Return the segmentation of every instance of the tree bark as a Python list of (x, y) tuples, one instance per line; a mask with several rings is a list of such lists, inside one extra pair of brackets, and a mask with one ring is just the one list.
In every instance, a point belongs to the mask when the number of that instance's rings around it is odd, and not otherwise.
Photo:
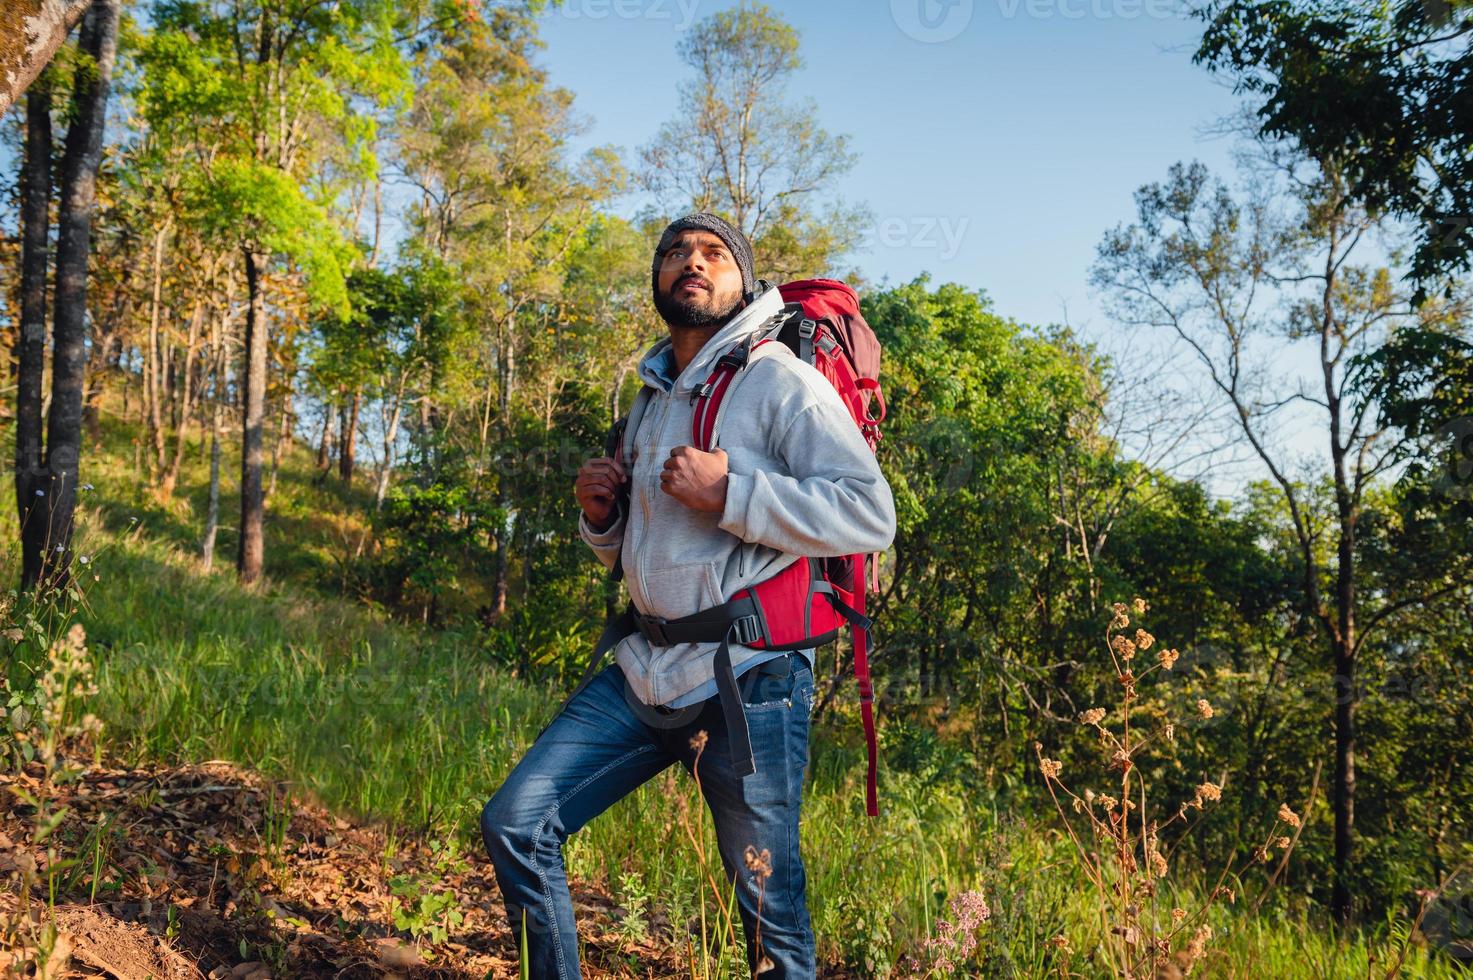
[(206, 521), (201, 548), (202, 563), (206, 572), (212, 568), (219, 518), (221, 454), (221, 418), (222, 410), (220, 401), (217, 397), (212, 403), (211, 418), (210, 472)]
[(210, 471), (206, 520), (201, 546), (201, 556), (204, 569), (208, 571), (212, 568), (219, 518), (221, 455), (221, 439), (223, 404), (228, 387), (226, 376), (228, 361), (221, 344), (222, 325), (220, 321), (213, 321), (211, 342), (212, 356), (215, 362), (215, 375), (211, 408)]
[(264, 320), (264, 300), (260, 266), (265, 257), (247, 247), (244, 251), (244, 262), (248, 291), (245, 349), (243, 376), (241, 491), (241, 514), (237, 560), (238, 578), (244, 584), (252, 584), (261, 577), (264, 555), (263, 432), (266, 386), (267, 330)]
[(194, 392), (193, 379), (198, 351), (201, 322), (204, 314), (204, 302), (197, 301), (191, 318), (184, 364), (181, 381), (182, 387), (180, 402), (179, 421), (176, 427), (175, 448), (171, 459), (163, 477), (160, 488), (160, 495), (165, 502), (171, 498), (175, 490), (186, 451), (189, 425), (198, 397)]
[(21, 181), (22, 264), (21, 317), (16, 349), (17, 379), (15, 475), (19, 525), (23, 543), (23, 581), (27, 586), (39, 579), (42, 541), (38, 528), (45, 519), (36, 490), (44, 491), (40, 481), (42, 454), (42, 385), (45, 366), (49, 216), (51, 189), (51, 92), (44, 80), (28, 91), (24, 163)]
[(7, 4), (5, 17), (0, 20), (0, 114), (4, 113), (35, 81), (88, 8), (92, 0), (17, 0)]
[(333, 423), (334, 413), (331, 405), (324, 405), (324, 409), (321, 436), (319, 440), (316, 467), (320, 474), (325, 474), (330, 470), (331, 462)]
[(1359, 510), (1345, 472), (1345, 452), (1340, 448), (1338, 414), (1332, 423), (1339, 531), (1337, 546), (1336, 625), (1332, 640), (1332, 653), (1335, 670), (1335, 739), (1332, 807), (1334, 812), (1334, 877), (1331, 908), (1338, 921), (1349, 922), (1354, 913), (1350, 876), (1354, 845), (1356, 734), (1356, 711), (1359, 695), (1356, 685), (1357, 636), (1355, 606), (1357, 597), (1355, 558)]
[(94, 61), (95, 70), (78, 73), (62, 165), (58, 219), (51, 403), (47, 421), (46, 448), (48, 532), (42, 579), (63, 585), (71, 561), (70, 542), (77, 489), (82, 433), (82, 410), (87, 350), (87, 286), (90, 234), (111, 74), (116, 55), (118, 0), (99, 0), (85, 15), (79, 46)]
[(351, 484), (355, 462), (355, 449), (357, 428), (362, 396), (361, 388), (354, 391), (351, 402), (345, 402), (342, 427), (342, 437), (339, 453), (339, 475), (345, 486)]
[(407, 372), (401, 370), (391, 409), (386, 405), (388, 416), (383, 429), (383, 461), (377, 477), (375, 493), (375, 511), (381, 511), (391, 477), (395, 456), (395, 449), (403, 408), (407, 378)]
[(167, 221), (155, 231), (152, 251), (150, 316), (146, 355), (144, 359), (144, 395), (150, 443), (152, 447), (152, 469), (156, 483), (162, 478), (165, 455), (165, 436), (162, 417), (163, 382), (161, 378), (160, 334), (163, 246), (169, 230)]
[[(509, 474), (503, 469), (497, 476), (496, 497), (499, 511), (495, 534), (496, 548), (495, 571), (492, 599), (492, 615), (499, 619), (506, 614), (509, 591), (511, 540), (515, 533), (513, 528), (507, 526), (507, 515), (510, 511)], [(512, 446), (511, 411), (516, 374), (516, 313), (514, 308), (506, 318), (504, 336), (500, 352), (500, 427), (503, 446)], [(483, 428), (481, 459), (485, 460), (485, 437)]]

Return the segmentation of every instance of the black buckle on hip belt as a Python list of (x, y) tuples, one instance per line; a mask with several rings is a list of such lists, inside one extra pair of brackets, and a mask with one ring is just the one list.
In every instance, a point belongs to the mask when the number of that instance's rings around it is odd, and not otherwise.
[(741, 645), (748, 645), (766, 636), (760, 608), (750, 596), (698, 611), (691, 615), (672, 620), (632, 613), (633, 624), (651, 644), (665, 646), (686, 642), (718, 642), (713, 665), (713, 672), (727, 730), (728, 742), (734, 770), (739, 777), (754, 774), (755, 766), (744, 706), (730, 656), (730, 645), (734, 641)]
[(690, 617), (674, 620), (635, 613), (633, 618), (636, 628), (652, 645), (663, 646), (692, 642), (715, 642), (730, 634), (738, 644), (748, 645), (763, 638), (761, 620), (756, 611), (724, 620), (703, 617), (691, 622)]

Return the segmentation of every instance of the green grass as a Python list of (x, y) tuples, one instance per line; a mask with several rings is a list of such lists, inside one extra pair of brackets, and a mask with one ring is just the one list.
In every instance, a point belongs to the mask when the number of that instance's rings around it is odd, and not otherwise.
[[(205, 572), (196, 558), (208, 471), (202, 445), (189, 452), (178, 498), (167, 506), (155, 502), (134, 470), (130, 428), (112, 419), (103, 425), (103, 447), (86, 458), (82, 480), (93, 482), (78, 550), (97, 555), (82, 618), (99, 663), (97, 706), (109, 752), (130, 762), (230, 759), (293, 782), (342, 814), (405, 831), (453, 838), (481, 861), (478, 812), (565, 694), (561, 688), (518, 679), (492, 662), (479, 632), (428, 632), (393, 622), (380, 612), (336, 596), (340, 561), (361, 535), (368, 493), (314, 485), (311, 455), (299, 446), (287, 455), (268, 509), (267, 582), (252, 591), (239, 588), (233, 576), (234, 533), (222, 527), (214, 571)], [(1051, 937), (1066, 930), (1079, 950), (1098, 927), (1095, 906), (1047, 811), (1015, 813), (956, 778), (936, 779), (885, 768), (880, 818), (863, 816), (858, 720), (840, 713), (815, 730), (804, 810), (803, 842), (812, 916), (823, 955), (867, 974), (881, 972), (932, 931), (951, 894), (981, 887), (995, 914), (982, 931), (986, 975), (1058, 976)], [(653, 780), (574, 836), (565, 849), (570, 875), (650, 898), (650, 909), (683, 919), (701, 912), (703, 872), (679, 827), (682, 804), (709, 826), (692, 781), (680, 770)], [(1302, 911), (1251, 915), (1225, 908), (1213, 918), (1216, 952), (1196, 975), (1256, 977), (1381, 977), (1400, 946), (1396, 923), (1341, 940)], [(1415, 949), (1402, 976), (1451, 979), (1454, 967)], [(230, 524), (236, 512), (234, 454), (226, 453), (221, 516)], [(14, 515), (7, 511), (2, 539), (14, 550)], [(1076, 976), (1095, 969), (1076, 954)]]

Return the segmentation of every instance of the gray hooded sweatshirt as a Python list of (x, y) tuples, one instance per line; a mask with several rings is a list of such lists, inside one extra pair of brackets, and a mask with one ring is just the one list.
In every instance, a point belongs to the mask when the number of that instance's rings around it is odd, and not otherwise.
[[(667, 335), (642, 356), (637, 372), (649, 388), (642, 411), (631, 415), (632, 437), (625, 435), (625, 461), (630, 477), (630, 513), (619, 512), (609, 529), (596, 533), (580, 514), (580, 534), (606, 566), (612, 567), (621, 548), (625, 580), (634, 607), (643, 614), (675, 619), (724, 602), (742, 588), (769, 578), (802, 556), (825, 557), (885, 551), (896, 534), (892, 492), (861, 432), (830, 382), (778, 341), (759, 346), (724, 396), (715, 445), (727, 452), (728, 474), (726, 505), (720, 513), (693, 510), (661, 490), (660, 477), (672, 447), (691, 444), (692, 390), (705, 381), (719, 357), (782, 310), (778, 289), (767, 288), (709, 339), (670, 387), (655, 367), (671, 345)], [(648, 705), (666, 705), (712, 682), (717, 642), (687, 643), (653, 647), (636, 631), (618, 644), (614, 653), (632, 693)], [(771, 653), (732, 643), (730, 653), (734, 671)]]

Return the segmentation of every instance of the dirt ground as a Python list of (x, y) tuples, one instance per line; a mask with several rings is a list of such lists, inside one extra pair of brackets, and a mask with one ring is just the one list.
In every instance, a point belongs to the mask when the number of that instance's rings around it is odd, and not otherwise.
[[(0, 775), (0, 873), (7, 885), (0, 898), (0, 963), (10, 975), (38, 975), (33, 967), (21, 966), (45, 923), (53, 920), (66, 957), (54, 956), (48, 977), (114, 977), (118, 980), (301, 977), (517, 978), (516, 950), (489, 863), (482, 854), (469, 854), (449, 866), (422, 841), (403, 840), (387, 863), (384, 830), (352, 824), (234, 764), (212, 762), (179, 768), (91, 769), (77, 781), (45, 791), (48, 812), (66, 811), (53, 835), (62, 856), (48, 874), (47, 840), (36, 845), (37, 807), (25, 800), (43, 798), (40, 766)], [(686, 977), (685, 957), (664, 953), (652, 942), (630, 944), (611, 932), (620, 914), (608, 895), (574, 881), (574, 901), (584, 942), (585, 977)], [(395, 927), (390, 880), (422, 875), (419, 891), (410, 900), (451, 891), (462, 918), (438, 944)], [(48, 909), (48, 881), (56, 882), (57, 894)]]

